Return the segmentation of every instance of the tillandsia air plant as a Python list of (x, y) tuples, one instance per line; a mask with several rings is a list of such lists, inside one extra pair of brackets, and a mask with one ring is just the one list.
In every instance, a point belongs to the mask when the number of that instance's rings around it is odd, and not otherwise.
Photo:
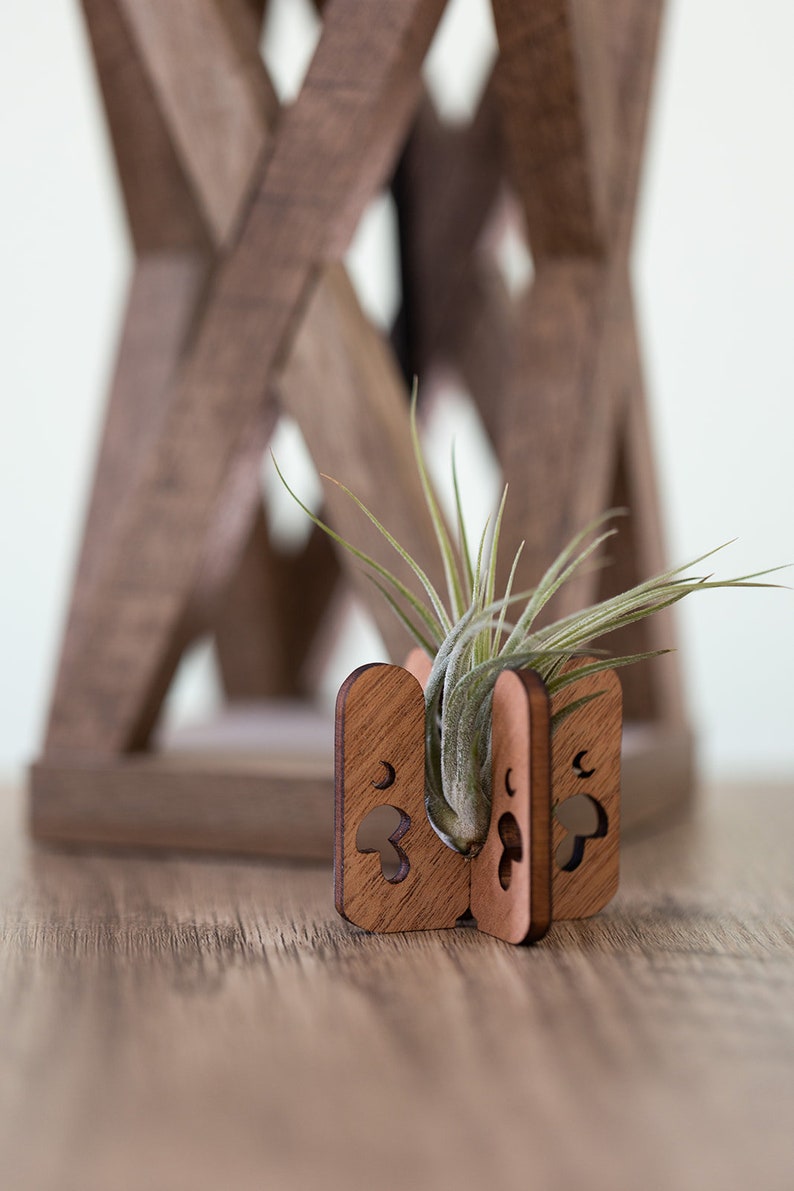
[[(475, 545), (469, 537), (462, 513), (459, 481), (453, 449), (452, 472), (457, 524), (456, 540), (450, 536), (429, 476), (418, 433), (415, 385), (411, 403), (410, 425), (415, 460), (443, 564), (446, 586), (445, 600), (425, 572), (354, 493), (333, 477), (322, 477), (337, 485), (375, 526), (415, 576), (426, 596), (421, 600), (388, 569), (344, 539), (308, 509), (290, 487), (276, 463), (277, 474), (293, 498), (315, 524), (359, 560), (411, 637), (433, 661), (425, 692), (425, 795), (428, 818), (446, 845), (471, 858), (481, 849), (489, 828), (491, 796), (491, 708), (495, 683), (502, 670), (532, 668), (542, 677), (551, 696), (582, 676), (620, 667), (669, 652), (665, 650), (616, 657), (604, 656), (567, 672), (564, 665), (573, 658), (601, 652), (593, 649), (593, 643), (606, 635), (675, 604), (689, 593), (714, 588), (771, 587), (758, 581), (781, 567), (720, 581), (710, 575), (684, 575), (729, 543), (619, 594), (538, 628), (537, 619), (552, 597), (575, 576), (617, 530), (605, 526), (624, 510), (610, 509), (588, 525), (569, 542), (530, 591), (514, 592), (513, 585), (524, 543), (516, 549), (504, 591), (497, 596), (496, 581), (501, 528), (507, 493), (506, 486), (494, 517), (488, 519)], [(552, 721), (552, 732), (561, 719), (598, 694), (569, 703)]]

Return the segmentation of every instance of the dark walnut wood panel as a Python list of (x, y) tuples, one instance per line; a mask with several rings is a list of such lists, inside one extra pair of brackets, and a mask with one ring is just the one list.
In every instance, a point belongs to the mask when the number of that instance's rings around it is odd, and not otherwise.
[[(554, 810), (552, 840), (553, 908), (555, 920), (590, 916), (605, 908), (617, 891), (619, 883), (621, 816), (622, 688), (617, 672), (607, 671), (586, 676), (557, 693), (552, 700), (552, 714), (557, 714), (580, 699), (590, 697), (591, 701), (561, 720), (552, 737), (552, 795)], [(580, 665), (596, 659), (587, 658)]]
[[(355, 670), (341, 686), (336, 707), (334, 888), (336, 910), (352, 923), (370, 931), (386, 932), (452, 928), (469, 907), (470, 864), (457, 852), (446, 846), (434, 831), (425, 811), (424, 702), (422, 687), (411, 673), (399, 666), (376, 664)], [(398, 824), (387, 838), (399, 863), (394, 874), (385, 878), (380, 853), (360, 842), (361, 830), (372, 813), (387, 807), (393, 809)]]

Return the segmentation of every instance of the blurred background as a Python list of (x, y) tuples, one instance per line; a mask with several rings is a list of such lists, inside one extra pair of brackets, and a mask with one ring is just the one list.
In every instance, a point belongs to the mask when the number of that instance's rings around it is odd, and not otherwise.
[[(794, 157), (791, 151), (794, 81), (790, 65), (794, 9), (782, 0), (763, 0), (752, 6), (737, 0), (668, 0), (634, 251), (634, 276), (670, 561), (682, 562), (731, 537), (740, 539), (716, 562), (721, 574), (737, 574), (794, 559), (792, 453), (794, 369), (790, 327), (794, 293)], [(17, 777), (39, 747), (130, 268), (130, 245), (81, 13), (76, 0), (51, 0), (45, 5), (7, 3), (0, 7), (0, 123), (2, 127), (0, 278), (0, 567), (0, 777)], [(776, 777), (794, 773), (791, 679), (794, 670), (793, 593), (787, 592), (714, 592), (679, 608), (679, 642), (702, 771), (707, 778)], [(453, 0), (425, 66), (426, 78), (451, 119), (467, 117), (493, 54), (494, 36), (486, 0)], [(395, 286), (389, 204), (375, 203), (352, 244), (348, 264), (366, 310), (385, 325), (391, 317)], [(308, 0), (273, 0), (263, 42), (282, 101), (296, 94), (319, 31)], [(167, 705), (173, 720), (203, 714), (220, 698), (212, 651), (205, 645), (184, 660)], [(324, 686), (326, 699), (347, 670), (379, 651), (371, 629), (351, 616)], [(278, 450), (308, 489), (313, 479), (294, 434), (284, 425)], [(509, 264), (519, 278), (530, 266), (517, 251)], [(483, 500), (498, 482), (483, 463)]]

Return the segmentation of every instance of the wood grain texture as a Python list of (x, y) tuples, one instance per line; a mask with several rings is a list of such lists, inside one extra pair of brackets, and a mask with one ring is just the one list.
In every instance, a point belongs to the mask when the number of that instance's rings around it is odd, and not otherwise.
[[(311, 291), (316, 262), (344, 245), (380, 177), (375, 146), (403, 135), (410, 112), (404, 97), (418, 93), (418, 69), (443, 5), (440, 0), (393, 0), (381, 6), (379, 22), (371, 21), (370, 6), (360, 0), (338, 0), (326, 17), (322, 36), (298, 100), (282, 118), (255, 202), (249, 206), (239, 238), (218, 273), (189, 353), (169, 399), (162, 432), (133, 501), (129, 502), (115, 555), (108, 559), (87, 615), (85, 666), (71, 675), (71, 699), (61, 707), (51, 732), (53, 747), (110, 754), (144, 744), (150, 723), (141, 716), (160, 680), (162, 653), (184, 615), (217, 499), (231, 461), (269, 389), (273, 371), (288, 348), (296, 314)], [(354, 87), (330, 85), (340, 77), (356, 79)]]
[(209, 755), (204, 751), (181, 756), (139, 755), (98, 763), (59, 765), (56, 760), (38, 762), (31, 770), (30, 830), (36, 839), (67, 846), (145, 848), (329, 860), (333, 851), (333, 783), (331, 763), (302, 756), (282, 757), (271, 751), (252, 756)]
[(210, 233), (196, 206), (190, 186), (178, 157), (151, 83), (142, 63), (121, 8), (122, 0), (83, 0), (83, 7), (110, 131), (113, 139), (115, 158), (134, 246), (138, 254), (198, 250), (208, 252), (212, 246)]
[(472, 123), (462, 127), (442, 123), (428, 97), (421, 107), (395, 177), (394, 191), (399, 215), (402, 272), (405, 372), (423, 377), (421, 397), (425, 399), (434, 368), (451, 366), (458, 370), (476, 402), (488, 434), (497, 441), (503, 393), (515, 347), (516, 310), (501, 273), (485, 243), (504, 192), (503, 145), (493, 78), (487, 87)]
[(549, 701), (544, 684), (534, 672), (506, 672), (499, 676), (494, 691), (492, 733), (492, 808), (489, 834), (481, 852), (471, 863), (471, 911), (480, 930), (512, 944), (532, 943), (543, 937), (552, 922), (551, 860), (551, 777)]
[[(469, 863), (458, 853), (446, 846), (431, 827), (425, 810), (424, 697), (418, 681), (402, 667), (375, 664), (353, 672), (341, 687), (337, 702), (336, 737), (335, 850), (335, 900), (337, 911), (351, 923), (370, 931), (411, 931), (453, 927), (469, 906)], [(357, 834), (369, 814), (381, 806), (393, 806), (401, 817), (398, 828), (389, 838), (399, 856), (400, 866), (393, 879), (384, 878), (379, 852), (358, 850)]]
[[(632, 554), (636, 571), (639, 575), (659, 573), (667, 568), (669, 555), (663, 521), (648, 409), (643, 397), (643, 381), (639, 345), (635, 334), (627, 345), (626, 377), (629, 381), (629, 397), (618, 460), (624, 469), (625, 485), (634, 519), (631, 529), (635, 536)], [(656, 659), (653, 665), (653, 714), (670, 725), (686, 726), (688, 718), (681, 668), (674, 654)], [(678, 645), (675, 617), (671, 608), (646, 621), (641, 650), (673, 649)], [(626, 698), (626, 687), (624, 682), (624, 703), (631, 712), (636, 700)]]
[[(521, 329), (495, 431), (512, 497), (506, 513), (506, 536), (529, 537), (524, 563), (526, 578), (542, 570), (570, 536), (613, 501), (618, 470), (624, 465), (631, 482), (627, 493), (635, 516), (632, 532), (620, 536), (613, 551), (617, 558), (615, 582), (632, 582), (664, 567), (659, 511), (646, 433), (643, 388), (628, 265), (661, 9), (659, 2), (595, 0), (586, 4), (523, 6), (504, 5), (498, 18), (505, 35), (537, 48), (522, 59), (514, 55), (513, 72), (555, 72), (555, 85), (530, 93), (529, 102), (549, 102), (554, 119), (572, 122), (582, 135), (562, 137), (561, 168), (564, 176), (579, 147), (578, 184), (587, 177), (598, 178), (606, 230), (602, 265), (582, 245), (570, 259), (555, 260), (536, 252), (537, 276), (515, 316)], [(626, 715), (682, 724), (684, 715), (677, 662), (672, 658), (629, 676), (626, 693)], [(526, 165), (543, 153), (542, 128), (517, 131), (507, 104), (507, 133), (515, 152), (517, 135), (524, 135), (520, 148)], [(594, 577), (569, 587), (553, 610), (561, 614), (599, 595)], [(637, 630), (643, 641), (672, 642), (671, 616)], [(583, 147), (596, 151), (597, 172), (587, 174)], [(596, 86), (599, 98), (591, 104), (584, 102), (588, 86)], [(577, 207), (560, 198), (560, 220)], [(531, 174), (517, 177), (520, 194), (531, 184)], [(565, 61), (577, 80), (566, 89)], [(584, 46), (592, 61), (577, 60)], [(555, 165), (548, 171), (553, 188)], [(515, 433), (524, 424), (533, 430)]]
[[(530, 540), (525, 571), (528, 584), (572, 532), (608, 505), (633, 507), (637, 525), (620, 522), (621, 534), (611, 551), (616, 564), (603, 572), (604, 585), (599, 592), (593, 578), (567, 591), (561, 613), (635, 581), (664, 568), (664, 552), (659, 549), (659, 516), (647, 443), (634, 434), (624, 452), (624, 426), (643, 423), (642, 381), (626, 278), (619, 263), (612, 280), (608, 270), (587, 261), (541, 262), (540, 276), (517, 310), (500, 295), (498, 281), (484, 267), (487, 254), (471, 251), (491, 208), (499, 173), (498, 132), (491, 127), (496, 85), (491, 81), (474, 124), (465, 130), (444, 127), (426, 103), (405, 152), (399, 195), (407, 211), (400, 228), (408, 233), (405, 264), (413, 322), (421, 328), (414, 347), (417, 359), (449, 358), (461, 369), (491, 435), (498, 441), (511, 485), (510, 530)], [(610, 107), (621, 138), (614, 202), (616, 229), (636, 180), (643, 123), (631, 104), (646, 111), (651, 23), (637, 11), (608, 11), (595, 5), (570, 11), (572, 22), (588, 20), (596, 25), (590, 40), (599, 44), (602, 77), (610, 66), (616, 97)], [(683, 721), (677, 661), (669, 659), (627, 672), (626, 713), (638, 720)], [(670, 616), (638, 626), (619, 651), (638, 652), (675, 640)], [(627, 461), (633, 480), (629, 491), (611, 479)], [(527, 327), (518, 340), (516, 361), (515, 321)], [(543, 435), (521, 431), (529, 425), (543, 425)], [(477, 152), (490, 131), (491, 152)], [(459, 292), (454, 301), (447, 295), (456, 280)], [(506, 395), (504, 387), (512, 369), (514, 379)], [(605, 152), (602, 173), (608, 173), (609, 153)], [(631, 57), (641, 42), (643, 47), (637, 62)]]
[(556, 924), (534, 948), (512, 948), (480, 932), (464, 930), (369, 936), (341, 921), (333, 907), (330, 866), (67, 854), (30, 846), (21, 828), (23, 801), (6, 792), (0, 799), (0, 1154), (4, 1184), (15, 1191), (176, 1191), (347, 1190), (405, 1182), (417, 1191), (543, 1188), (549, 1191), (747, 1191), (789, 1191), (794, 1158), (790, 1106), (794, 1100), (794, 882), (790, 843), (794, 829), (794, 786), (752, 784), (715, 791), (674, 825), (627, 841), (619, 895), (597, 919)]
[[(647, 412), (642, 393), (638, 359), (635, 352), (634, 378), (618, 437), (609, 507), (626, 509), (628, 514), (617, 523), (619, 531), (610, 548), (610, 565), (601, 572), (597, 593), (598, 600), (609, 598), (668, 568), (650, 437)], [(676, 654), (668, 654), (642, 665), (621, 671), (625, 719), (647, 722), (661, 721), (670, 726), (685, 727), (686, 716), (681, 669)], [(607, 637), (603, 643), (615, 656), (675, 649), (678, 642), (673, 609), (667, 609)]]
[(472, 123), (461, 126), (443, 123), (428, 95), (420, 106), (396, 173), (394, 189), (400, 220), (403, 302), (410, 319), (410, 369), (423, 378), (439, 353), (449, 353), (451, 338), (462, 320), (461, 304), (468, 302), (470, 288), (478, 289), (479, 262), (478, 242), (487, 218), (496, 201), (503, 178), (502, 148), (498, 109), (493, 85), (488, 86)]
[[(108, 109), (120, 165), (128, 161), (131, 129), (119, 120), (140, 121), (130, 145), (139, 153), (149, 144), (156, 176), (146, 182), (156, 196), (166, 160), (160, 142), (166, 137), (186, 181), (195, 219), (205, 227), (218, 257), (234, 232), (240, 212), (258, 175), (276, 116), (276, 100), (258, 49), (262, 5), (239, 0), (200, 0), (195, 4), (154, 5), (147, 0), (119, 0), (115, 27), (113, 4), (105, 11), (86, 8), (93, 27), (99, 69), (110, 71)], [(293, 693), (307, 644), (297, 641), (296, 618), (309, 608), (263, 599), (244, 630), (249, 648), (241, 650), (237, 614), (250, 612), (263, 591), (282, 590), (295, 573), (276, 553), (266, 552), (257, 568), (251, 553), (263, 543), (256, 533), (260, 460), (275, 419), (275, 414), (255, 426), (231, 466), (212, 521), (190, 606), (163, 652), (160, 681), (154, 683), (140, 718), (142, 734), (157, 717), (161, 693), (167, 688), (181, 643), (215, 627), (217, 652), (227, 690), (249, 697)], [(151, 387), (148, 363), (161, 357), (159, 325), (170, 325), (157, 303), (150, 304), (148, 319), (157, 329), (144, 342), (132, 310), (127, 318), (125, 336), (134, 339), (138, 350), (131, 363), (125, 356), (127, 381), (121, 402), (128, 423), (135, 416), (148, 428), (151, 446), (165, 408), (164, 385)], [(115, 502), (98, 490), (85, 538), (96, 556), (96, 521), (109, 522), (134, 488), (121, 482), (129, 475), (133, 443), (125, 443), (121, 467), (115, 451), (102, 449), (99, 465), (115, 475)], [(106, 39), (113, 30), (122, 38), (126, 65), (120, 77), (113, 71), (122, 43), (114, 54)], [(142, 99), (155, 108), (162, 123), (140, 119), (138, 112)], [(79, 566), (75, 602), (84, 603), (88, 577)], [(278, 647), (294, 647), (289, 666), (279, 664)], [(167, 228), (171, 212), (164, 209), (165, 191), (159, 201), (157, 216)], [(156, 268), (174, 267), (174, 253), (154, 260)], [(317, 562), (317, 550), (301, 559), (303, 566)], [(203, 290), (197, 291), (190, 314), (195, 314)], [(229, 596), (224, 598), (230, 575), (235, 575)], [(154, 403), (158, 417), (151, 416), (148, 406)], [(67, 632), (67, 647), (75, 635)]]
[[(499, 19), (510, 35), (537, 41), (537, 62), (507, 54), (497, 65), (472, 126), (461, 129), (442, 125), (428, 101), (421, 109), (401, 167), (399, 195), (407, 277), (415, 360), (452, 362), (460, 370), (499, 449), (511, 486), (507, 536), (528, 537), (526, 579), (529, 584), (569, 535), (606, 506), (630, 506), (636, 514), (610, 549), (616, 565), (605, 570), (600, 591), (593, 579), (569, 590), (561, 613), (664, 568), (665, 561), (642, 390), (642, 378), (625, 263), (641, 161), (661, 5), (596, 0), (586, 5), (535, 7), (528, 16), (520, 6), (505, 5)], [(599, 181), (611, 268), (582, 258), (556, 261), (539, 254), (536, 282), (519, 304), (506, 299), (482, 249), (473, 251), (493, 210), (502, 165), (497, 100), (502, 95), (508, 143), (514, 142), (518, 120), (510, 108), (510, 73), (540, 71), (545, 64), (555, 75), (554, 87), (528, 100), (548, 103), (556, 118), (584, 121)], [(684, 723), (680, 677), (674, 657), (626, 672), (625, 711), (632, 719)], [(636, 626), (618, 648), (635, 653), (675, 642), (670, 615)], [(567, 45), (577, 82), (556, 109), (551, 97), (565, 92), (563, 73), (552, 66)], [(523, 151), (528, 161), (539, 148), (540, 131), (525, 121)], [(597, 104), (582, 99), (593, 84), (600, 93)], [(590, 61), (578, 61), (582, 46)]]
[[(505, 541), (526, 541), (521, 564), (520, 587), (532, 586), (573, 534), (604, 510), (611, 467), (616, 410), (623, 394), (612, 382), (611, 365), (614, 340), (608, 330), (610, 294), (608, 273), (602, 263), (580, 258), (547, 262), (538, 272), (529, 291), (520, 299), (517, 317), (520, 330), (499, 416), (498, 452), (510, 490), (504, 521)], [(566, 585), (553, 609), (561, 616), (592, 601), (596, 580)], [(583, 511), (580, 493), (587, 497), (588, 512), (582, 521), (573, 520)], [(503, 582), (510, 562), (503, 558)], [(586, 485), (581, 478), (586, 468), (590, 482)]]
[[(309, 299), (287, 363), (276, 385), (281, 407), (298, 421), (314, 461), (324, 475), (340, 481), (357, 495), (419, 563), (440, 591), (445, 580), (431, 521), (423, 495), (411, 445), (407, 389), (388, 344), (364, 314), (344, 266), (336, 264), (325, 267)], [(326, 517), (342, 536), (396, 574), (411, 589), (418, 587), (415, 578), (375, 527), (335, 483), (324, 480)], [(361, 601), (373, 617), (392, 658), (401, 660), (411, 639), (355, 557), (340, 550), (340, 564)]]
[(494, 14), (500, 49), (498, 84), (513, 182), (523, 203), (534, 257), (595, 256), (602, 254), (607, 240), (611, 140), (613, 128), (605, 26), (594, 17), (591, 0), (494, 0)]
[[(275, 117), (277, 103), (260, 60), (255, 26), (251, 22), (249, 39), (241, 37), (241, 0), (192, 0), (188, 3), (159, 3), (155, 0), (117, 0), (153, 86), (160, 112), (169, 128), (170, 137), (214, 243), (226, 242), (237, 220), (241, 204), (247, 199), (252, 177), (261, 168), (260, 157), (265, 148), (268, 127)], [(258, 69), (247, 66), (250, 57)]]
[[(624, 429), (618, 439), (609, 507), (627, 510), (618, 522), (619, 534), (611, 543), (610, 563), (600, 574), (597, 593), (598, 601), (610, 598), (631, 588), (650, 574), (658, 573), (668, 568), (655, 562), (648, 565), (648, 552), (644, 549), (645, 535), (651, 531), (640, 513), (637, 494), (632, 479)], [(625, 668), (621, 674), (626, 718), (649, 722), (661, 716), (669, 718), (663, 709), (662, 685), (659, 679), (659, 664), (667, 659), (658, 659), (648, 664)], [(670, 617), (662, 616), (660, 624), (655, 616), (638, 621), (604, 639), (604, 646), (617, 656), (645, 653), (657, 648), (672, 648), (675, 638)]]
[(215, 619), (215, 637), (219, 668), (227, 698), (252, 700), (278, 696), (308, 694), (306, 669), (323, 617), (340, 580), (340, 567), (328, 536), (316, 528), (310, 535), (305, 548), (294, 554), (279, 550), (272, 542), (264, 513), (259, 509), (240, 565), (224, 593), (219, 615)]
[(644, 143), (651, 103), (656, 67), (657, 48), (665, 5), (663, 0), (595, 0), (594, 7), (600, 7), (600, 19), (607, 36), (612, 67), (614, 95), (613, 108), (616, 128), (613, 140), (611, 193), (612, 201), (613, 241), (625, 250), (630, 246), (642, 169)]
[(81, 625), (106, 559), (112, 551), (124, 514), (125, 506), (160, 429), (164, 412), (163, 398), (172, 379), (191, 328), (195, 309), (207, 282), (208, 258), (201, 252), (151, 254), (138, 260), (131, 279), (123, 330), (108, 402), (79, 556), (75, 570), (71, 600), (55, 682), (47, 737), (58, 720), (62, 703), (69, 698), (70, 676), (82, 663), (84, 647)]
[[(120, 0), (99, 6), (87, 0), (85, 9), (136, 248), (140, 254), (135, 270), (114, 383), (111, 394), (51, 709), (45, 749), (57, 738), (64, 707), (70, 705), (75, 677), (83, 674), (95, 591), (162, 429), (175, 376), (206, 289), (212, 250), (219, 251), (230, 232), (264, 150), (276, 105), (257, 50), (256, 21), (238, 0), (159, 7)], [(137, 711), (138, 733), (144, 739), (154, 722), (185, 643), (207, 627), (196, 607), (186, 607), (166, 640)], [(253, 521), (250, 496), (240, 501), (238, 459), (224, 491), (198, 578), (213, 596), (216, 583), (219, 554), (231, 571), (236, 554), (218, 550), (217, 539), (228, 544), (232, 527)], [(259, 69), (250, 70), (252, 52)], [(248, 488), (256, 489), (255, 470)]]
[[(619, 880), (620, 842), (622, 695), (620, 682), (614, 670), (583, 677), (563, 689), (552, 698), (552, 715), (586, 696), (599, 696), (565, 717), (552, 735), (552, 793), (554, 808), (552, 839), (552, 899), (554, 920), (589, 916), (603, 909), (617, 892)], [(596, 828), (592, 837), (580, 838), (577, 851), (565, 851), (565, 868), (561, 864), (561, 849), (573, 843), (567, 837), (572, 824), (565, 815), (566, 802), (586, 796), (597, 815), (596, 823), (585, 825), (588, 832)]]

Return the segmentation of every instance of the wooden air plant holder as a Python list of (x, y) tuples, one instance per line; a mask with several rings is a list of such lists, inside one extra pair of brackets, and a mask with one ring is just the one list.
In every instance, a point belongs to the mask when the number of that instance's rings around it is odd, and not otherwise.
[[(379, 0), (377, 21), (370, 0), (316, 0), (322, 29), (299, 96), (280, 107), (259, 49), (265, 0), (82, 0), (136, 256), (126, 314), (42, 751), (31, 772), (31, 824), (35, 837), (53, 842), (205, 849), (325, 859), (331, 854), (332, 759), (299, 739), (288, 755), (277, 747), (273, 701), (310, 701), (341, 599), (354, 592), (380, 629), (390, 658), (405, 656), (405, 634), (353, 561), (316, 531), (297, 555), (286, 554), (270, 537), (261, 494), (261, 461), (281, 414), (296, 421), (319, 469), (344, 479), (440, 586), (433, 531), (411, 456), (406, 377), (421, 377), (420, 418), (451, 370), (470, 394), (510, 490), (503, 537), (525, 545), (526, 585), (531, 585), (574, 532), (611, 504), (632, 508), (611, 569), (561, 593), (560, 616), (665, 568), (631, 291), (629, 257), (662, 0), (492, 0), (498, 52), (469, 124), (445, 124), (425, 85), (421, 67), (445, 9), (445, 0)], [(624, 828), (666, 812), (690, 790), (691, 744), (675, 662), (666, 657), (625, 677)], [(402, 305), (390, 334), (375, 327), (363, 311), (345, 268), (345, 253), (369, 202), (390, 190), (397, 216)], [(181, 656), (197, 639), (212, 637), (228, 704), (197, 744), (160, 731), (160, 711)], [(325, 486), (324, 515), (337, 531), (388, 566), (390, 550), (337, 489)], [(496, 242), (505, 229), (527, 242), (535, 269), (532, 284), (513, 293), (500, 270)], [(636, 653), (674, 643), (664, 614), (626, 631), (615, 652)], [(582, 912), (572, 899), (581, 877), (554, 872), (555, 913)], [(607, 833), (585, 844), (586, 858), (613, 848), (615, 817)], [(389, 889), (395, 906), (413, 886), (416, 870)], [(553, 798), (571, 778), (560, 761)]]
[[(545, 934), (553, 920), (586, 917), (600, 911), (617, 891), (619, 862), (622, 690), (614, 670), (584, 676), (550, 698), (543, 682), (533, 671), (505, 671), (495, 684), (492, 729), (492, 802), (489, 834), (480, 853), (470, 861), (449, 847), (434, 832), (424, 808), (424, 684), (430, 664), (420, 651), (414, 651), (403, 667), (375, 663), (355, 670), (340, 688), (337, 704), (336, 745), (335, 899), (338, 912), (355, 925), (378, 932), (450, 928), (470, 912), (480, 930), (514, 944), (535, 942)], [(400, 862), (395, 873), (387, 878), (380, 855), (360, 838), (369, 816), (387, 804), (401, 816), (389, 840)], [(588, 695), (597, 696), (563, 718), (553, 736), (550, 732), (551, 714)], [(588, 807), (593, 821), (584, 827), (570, 818), (574, 800)]]

